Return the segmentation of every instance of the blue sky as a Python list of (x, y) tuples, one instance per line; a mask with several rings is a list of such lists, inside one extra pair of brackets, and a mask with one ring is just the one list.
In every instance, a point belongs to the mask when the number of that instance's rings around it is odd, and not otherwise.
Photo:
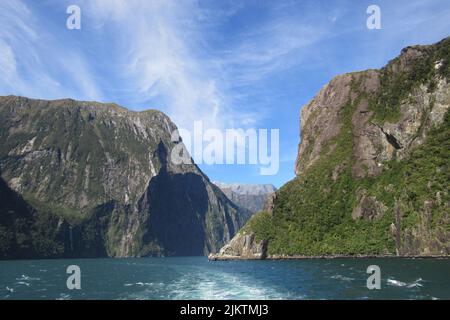
[[(270, 1), (194, 1), (186, 0), (142, 1), (96, 0), (76, 1), (47, 0), (39, 1), (1, 0), (0, 8), (0, 95), (14, 94), (46, 99), (65, 98), (114, 102), (133, 110), (158, 109), (167, 113), (178, 126), (189, 129), (199, 119), (212, 128), (263, 128), (280, 130), (280, 170), (276, 176), (261, 176), (256, 165), (201, 165), (202, 170), (213, 180), (249, 183), (272, 183), (278, 187), (294, 177), (293, 169), (299, 140), (299, 110), (333, 77), (341, 73), (380, 67), (399, 54), (402, 48), (409, 45), (434, 43), (450, 34), (450, 2), (446, 0), (420, 0), (356, 1), (352, 0)], [(66, 8), (73, 3), (81, 8), (81, 30), (67, 30), (66, 25)], [(382, 30), (370, 30), (366, 28), (367, 6), (375, 4), (381, 8)]]

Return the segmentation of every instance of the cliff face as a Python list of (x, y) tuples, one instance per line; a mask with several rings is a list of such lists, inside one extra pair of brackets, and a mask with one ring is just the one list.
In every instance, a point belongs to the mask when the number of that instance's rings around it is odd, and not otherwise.
[[(331, 143), (341, 132), (341, 128), (344, 124), (340, 115), (349, 104), (354, 104), (351, 116), (351, 124), (353, 148), (352, 153), (354, 160), (352, 166), (352, 177), (357, 178), (379, 175), (383, 170), (383, 162), (394, 159), (401, 160), (407, 158), (412, 150), (423, 143), (430, 129), (442, 123), (449, 104), (450, 87), (444, 74), (445, 70), (444, 60), (440, 57), (430, 58), (433, 54), (433, 47), (418, 46), (405, 48), (399, 58), (395, 59), (384, 70), (370, 70), (363, 72), (338, 76), (323, 88), (318, 94), (301, 112), (301, 130), (302, 136), (296, 164), (296, 172), (298, 176), (323, 156), (323, 149), (327, 146), (336, 147)], [(433, 72), (423, 69), (431, 68)]]
[(301, 139), (296, 166), (297, 177), (277, 191), (272, 213), (268, 214), (257, 223), (248, 223), (245, 234), (254, 234), (256, 238), (268, 241), (268, 255), (351, 255), (355, 254), (450, 255), (450, 201), (448, 188), (450, 180), (449, 172), (450, 146), (450, 37), (434, 45), (409, 47), (402, 50), (401, 55), (381, 70), (371, 70), (338, 76), (325, 86), (310, 103), (301, 109)]
[(239, 184), (235, 183), (231, 184), (223, 183), (214, 181), (213, 183), (219, 187), (226, 195), (229, 199), (242, 208), (249, 210), (251, 214), (261, 211), (263, 209), (268, 197), (276, 191), (276, 189), (273, 185), (269, 184)]
[(0, 207), (0, 258), (40, 257), (131, 256), (158, 255), (199, 255), (217, 251), (244, 224), (246, 217), (193, 163), (176, 165), (170, 161), (171, 150), (182, 141), (171, 141), (171, 133), (177, 129), (167, 116), (157, 111), (132, 112), (113, 104), (104, 104), (67, 100), (47, 101), (8, 96), (0, 98), (0, 188), (2, 203)]

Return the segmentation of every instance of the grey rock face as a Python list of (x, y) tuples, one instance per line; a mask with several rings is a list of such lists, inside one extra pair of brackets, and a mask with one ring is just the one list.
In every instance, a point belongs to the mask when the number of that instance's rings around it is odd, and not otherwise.
[(256, 260), (265, 259), (267, 254), (267, 240), (256, 241), (254, 232), (248, 234), (244, 232), (237, 235), (228, 243), (222, 248), (218, 254), (210, 254), (209, 257), (210, 260), (234, 260), (238, 259), (251, 260)]
[[(362, 178), (366, 176), (377, 176), (383, 169), (383, 162), (393, 159), (401, 160), (407, 157), (413, 149), (423, 143), (429, 130), (441, 124), (449, 105), (450, 97), (450, 84), (446, 78), (437, 75), (429, 81), (434, 83), (435, 88), (431, 92), (429, 83), (423, 84), (411, 91), (406, 98), (400, 102), (399, 111), (399, 118), (394, 121), (385, 121), (381, 122), (373, 119), (374, 113), (371, 109), (367, 98), (361, 98), (352, 117), (352, 127), (354, 139), (354, 152), (355, 162), (352, 169), (354, 178)], [(302, 138), (299, 148), (296, 166), (296, 175), (301, 174), (323, 155), (322, 150), (324, 146), (329, 144), (340, 132), (341, 126), (340, 112), (346, 106), (352, 85), (356, 87), (368, 97), (381, 91), (381, 72), (406, 72), (425, 55), (428, 50), (429, 46), (417, 46), (404, 49), (397, 60), (393, 61), (383, 70), (370, 70), (362, 72), (337, 76), (326, 85), (309, 104), (303, 107), (301, 113), (301, 126)], [(335, 146), (331, 146), (331, 152)]]
[(366, 196), (366, 190), (362, 189), (357, 191), (357, 195), (358, 203), (354, 208), (352, 214), (352, 218), (356, 220), (361, 219), (373, 220), (381, 216), (385, 213), (387, 209), (385, 205), (381, 202), (377, 201), (376, 197), (372, 196)]

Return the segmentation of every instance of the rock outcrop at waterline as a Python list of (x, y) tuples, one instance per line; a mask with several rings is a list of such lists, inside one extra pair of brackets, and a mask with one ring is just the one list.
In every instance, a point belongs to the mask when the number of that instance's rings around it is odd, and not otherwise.
[(243, 234), (235, 237), (227, 244), (222, 248), (218, 254), (211, 253), (208, 258), (211, 260), (235, 260), (237, 259), (254, 260), (266, 259), (267, 249), (267, 240), (256, 241), (254, 232), (249, 234)]
[[(260, 256), (382, 256), (389, 255), (416, 256), (450, 256), (450, 200), (448, 187), (450, 183), (450, 37), (429, 46), (414, 46), (403, 49), (399, 56), (382, 69), (341, 75), (331, 80), (301, 112), (301, 141), (295, 169), (297, 177), (279, 189), (274, 200), (272, 212), (250, 220), (241, 232), (234, 237), (232, 243), (247, 243), (241, 239), (253, 233), (254, 239), (267, 242), (267, 252), (261, 252)], [(237, 259), (243, 250), (232, 246)]]
[(177, 129), (167, 116), (156, 110), (132, 112), (117, 105), (75, 101), (70, 99), (49, 101), (12, 96), (0, 97), (0, 258), (83, 257), (111, 256), (116, 257), (158, 255), (201, 255), (215, 252), (235, 234), (251, 214), (232, 203), (199, 169), (194, 163), (175, 165), (170, 160), (170, 153), (173, 147), (183, 141), (171, 141), (171, 133)]

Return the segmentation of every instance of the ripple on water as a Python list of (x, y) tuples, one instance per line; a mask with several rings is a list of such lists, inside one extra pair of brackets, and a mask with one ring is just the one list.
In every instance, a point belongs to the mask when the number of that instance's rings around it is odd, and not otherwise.
[(72, 298), (70, 294), (62, 293), (61, 293), (59, 297), (55, 299), (58, 300), (71, 300)]
[(30, 277), (26, 275), (22, 275), (21, 277), (15, 279), (18, 281), (38, 281), (42, 279), (35, 277)]
[(354, 278), (348, 277), (338, 274), (336, 275), (331, 276), (332, 279), (344, 281), (353, 281), (356, 279)]

